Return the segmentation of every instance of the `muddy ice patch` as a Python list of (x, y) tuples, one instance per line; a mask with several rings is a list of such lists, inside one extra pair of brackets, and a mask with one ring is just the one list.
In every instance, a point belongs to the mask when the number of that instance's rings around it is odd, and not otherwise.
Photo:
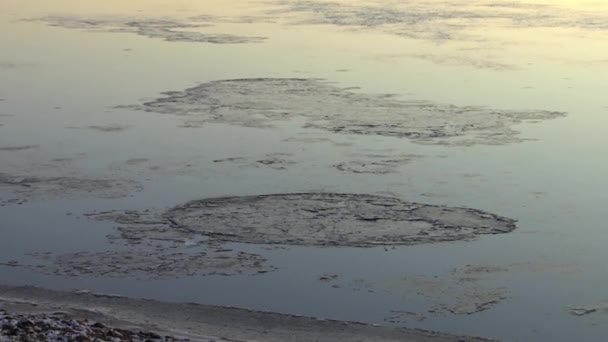
[[(577, 30), (579, 37), (595, 32), (608, 30), (605, 11), (598, 11), (597, 7), (583, 9), (562, 4), (555, 5), (505, 1), (495, 2), (473, 1), (460, 1), (442, 2), (439, 6), (436, 1), (418, 0), (403, 2), (394, 1), (390, 2), (380, 0), (368, 1), (279, 0), (274, 2), (275, 7), (266, 13), (276, 16), (278, 22), (288, 26), (313, 25), (329, 27), (356, 33), (360, 32), (382, 34), (424, 41), (432, 44), (434, 49), (445, 47), (457, 47), (441, 53), (412, 53), (400, 57), (422, 59), (435, 64), (464, 66), (499, 71), (507, 71), (527, 67), (506, 59), (503, 53), (509, 46), (527, 44), (521, 40), (513, 40), (506, 37), (504, 31), (520, 33), (522, 29), (544, 31), (555, 30), (556, 34), (563, 34), (564, 30)], [(495, 28), (489, 30), (483, 28)]]
[(402, 310), (391, 310), (389, 315), (384, 318), (384, 322), (392, 324), (408, 324), (412, 322), (424, 322), (427, 318), (426, 316), (412, 311)]
[(146, 37), (165, 40), (171, 42), (186, 42), (220, 44), (233, 44), (256, 43), (264, 41), (266, 37), (252, 36), (244, 36), (231, 34), (204, 32), (200, 32), (194, 31), (214, 26), (208, 21), (201, 21), (200, 17), (195, 20), (167, 18), (133, 18), (115, 17), (85, 18), (69, 16), (49, 16), (41, 18), (29, 19), (27, 21), (38, 21), (46, 23), (51, 26), (95, 32), (108, 32), (131, 33)]
[(508, 298), (509, 291), (505, 288), (497, 287), (489, 287), (466, 281), (462, 282), (449, 279), (437, 279), (433, 277), (404, 277), (401, 281), (393, 284), (395, 291), (413, 292), (429, 300), (433, 304), (428, 310), (428, 314), (435, 315), (452, 314), (457, 315), (470, 315), (489, 310), (503, 301)]
[(516, 228), (514, 220), (474, 209), (437, 206), (402, 201), (398, 198), (363, 194), (313, 193), (295, 193), (252, 196), (243, 196), (212, 198), (192, 201), (156, 214), (132, 211), (91, 214), (97, 219), (114, 221), (119, 224), (120, 240), (137, 241), (144, 239), (181, 240), (203, 236), (215, 241), (244, 243), (319, 246), (349, 246), (366, 247), (388, 245), (409, 245), (473, 239), (481, 235), (509, 233)]
[(397, 62), (406, 58), (423, 60), (435, 64), (450, 66), (465, 66), (480, 69), (484, 69), (496, 71), (511, 71), (520, 69), (520, 67), (516, 65), (496, 60), (496, 57), (491, 55), (487, 56), (478, 55), (474, 56), (466, 56), (466, 50), (458, 54), (440, 53), (417, 53), (395, 54), (384, 54), (375, 56), (374, 59), (385, 62)]
[(15, 264), (10, 267), (24, 267), (45, 273), (65, 276), (136, 277), (152, 279), (175, 278), (194, 275), (215, 275), (260, 274), (276, 270), (262, 256), (237, 250), (231, 247), (230, 242), (269, 245), (343, 246), (367, 247), (389, 245), (407, 245), (471, 239), (483, 234), (505, 234), (516, 228), (515, 221), (489, 213), (473, 209), (436, 206), (407, 202), (386, 196), (325, 193), (307, 193), (213, 198), (194, 201), (162, 211), (152, 209), (104, 211), (85, 214), (90, 219), (112, 222), (116, 227), (106, 238), (116, 249), (98, 252), (85, 251), (60, 255), (42, 253), (33, 255), (44, 263)]
[(288, 167), (297, 164), (293, 159), (293, 155), (289, 153), (269, 153), (258, 158), (240, 157), (231, 157), (212, 160), (214, 163), (219, 165), (226, 164), (236, 165), (240, 167), (269, 168), (276, 170), (287, 170)]
[(116, 225), (114, 231), (107, 236), (109, 243), (129, 247), (144, 247), (148, 250), (166, 251), (183, 247), (202, 246), (221, 246), (216, 242), (211, 242), (204, 236), (193, 234), (185, 230), (172, 228), (157, 210), (149, 209), (143, 209), (141, 210), (122, 210), (96, 211), (84, 214), (85, 217), (93, 220), (105, 222), (111, 222)]
[(79, 251), (67, 253), (38, 252), (28, 254), (25, 261), (9, 261), (0, 263), (2, 266), (28, 269), (39, 273), (64, 277), (79, 277), (84, 276), (110, 278), (129, 278), (155, 280), (174, 279), (195, 276), (219, 276), (258, 275), (274, 271), (277, 268), (269, 264), (266, 258), (258, 254), (242, 251), (226, 246), (220, 242), (213, 241), (165, 226), (156, 216), (153, 211), (144, 210), (140, 211), (108, 211), (85, 214), (89, 218), (101, 221), (112, 221), (118, 225), (107, 237), (107, 241), (111, 244), (113, 248), (100, 251)]
[(489, 310), (508, 298), (509, 293), (508, 288), (483, 285), (480, 282), (483, 278), (493, 274), (504, 273), (510, 271), (507, 267), (480, 265), (466, 265), (465, 267), (453, 269), (447, 277), (441, 278), (423, 276), (405, 277), (392, 285), (395, 291), (412, 291), (434, 302), (433, 307), (429, 310), (429, 314), (444, 314), (469, 315)]
[[(423, 156), (419, 155), (411, 155), (399, 154), (395, 155), (383, 154), (353, 154), (351, 160), (343, 161), (330, 166), (342, 172), (358, 174), (371, 174), (382, 175), (396, 172), (400, 166), (405, 165)], [(241, 168), (265, 168), (277, 170), (287, 170), (291, 167), (297, 164), (291, 153), (271, 153), (257, 157), (231, 157), (212, 160), (214, 163), (220, 165), (235, 165)], [(301, 142), (318, 142), (315, 140), (298, 140)]]
[(591, 304), (583, 305), (571, 306), (567, 308), (571, 315), (578, 316), (585, 316), (593, 314), (602, 313), (604, 314), (608, 313), (608, 301), (599, 301), (601, 302)]
[(333, 289), (345, 289), (358, 292), (364, 292), (386, 294), (410, 299), (416, 297), (423, 298), (427, 304), (425, 309), (417, 312), (397, 309), (391, 310), (384, 322), (395, 324), (410, 323), (414, 321), (423, 321), (432, 316), (459, 315), (470, 315), (489, 310), (508, 298), (509, 292), (507, 288), (493, 285), (487, 285), (481, 282), (485, 277), (494, 272), (502, 272), (507, 271), (502, 269), (498, 270), (488, 266), (468, 266), (462, 269), (457, 269), (446, 275), (438, 276), (432, 276), (415, 274), (392, 280), (343, 279), (337, 275), (326, 281)]
[(116, 133), (125, 131), (133, 127), (129, 125), (124, 125), (113, 123), (108, 124), (94, 124), (86, 126), (67, 126), (66, 129), (86, 129), (102, 133)]
[(358, 292), (381, 293), (397, 296), (404, 296), (408, 298), (417, 297), (423, 298), (428, 304), (427, 308), (418, 312), (399, 310), (392, 310), (389, 315), (385, 318), (385, 322), (396, 324), (417, 321), (423, 321), (432, 316), (457, 315), (470, 315), (489, 310), (508, 298), (509, 291), (505, 288), (486, 286), (467, 280), (461, 281), (457, 279), (427, 276), (416, 275), (405, 277), (385, 284), (363, 279), (357, 279), (346, 281), (334, 281), (329, 283), (331, 287), (337, 289), (346, 289)]
[[(510, 291), (506, 284), (513, 277), (514, 273), (527, 272), (533, 274), (546, 273), (566, 275), (578, 269), (574, 263), (557, 263), (553, 261), (539, 259), (534, 260), (501, 265), (481, 264), (470, 264), (454, 268), (450, 271), (439, 275), (419, 274), (409, 274), (396, 279), (375, 279), (349, 278), (345, 275), (329, 273), (318, 278), (332, 288), (361, 292), (377, 293), (409, 299), (417, 297), (424, 299), (426, 307), (417, 311), (410, 311), (397, 308), (390, 311), (385, 318), (385, 323), (400, 324), (424, 321), (431, 317), (450, 315), (471, 315), (490, 310), (499, 305), (510, 297)], [(570, 312), (575, 315), (585, 315), (604, 310), (608, 311), (608, 305), (597, 304), (593, 305), (570, 307)]]
[(356, 2), (343, 2), (316, 0), (305, 0), (289, 1), (281, 0), (274, 3), (276, 7), (268, 12), (282, 18), (284, 23), (300, 25), (328, 25), (355, 30), (370, 30), (417, 39), (430, 40), (436, 42), (442, 42), (454, 40), (489, 43), (488, 37), (479, 31), (479, 27), (526, 28), (576, 28), (584, 30), (608, 30), (608, 23), (602, 13), (594, 13), (575, 8), (555, 5), (503, 1), (499, 2), (463, 1), (443, 2), (439, 7), (435, 1), (419, 0), (409, 2), (405, 5), (394, 2), (378, 1)]
[[(437, 41), (473, 39), (467, 29), (474, 23), (504, 19), (512, 21), (518, 18), (535, 18), (539, 16), (529, 11), (526, 7), (518, 9), (515, 13), (505, 11), (503, 7), (485, 6), (471, 6), (471, 3), (445, 3), (438, 7), (434, 2), (422, 1), (415, 1), (406, 7), (375, 1), (364, 3), (360, 2), (345, 3), (317, 0), (301, 0), (297, 1), (276, 1), (276, 8), (270, 12), (284, 17), (286, 22), (298, 25), (329, 25), (356, 30), (372, 30), (411, 38)], [(455, 20), (460, 25), (455, 25)]]
[(282, 140), (284, 142), (301, 144), (299, 143), (310, 144), (321, 144), (323, 143), (331, 145), (335, 147), (348, 147), (353, 146), (353, 142), (347, 141), (338, 141), (322, 136), (315, 134), (306, 134), (306, 131), (295, 136), (287, 138)]
[(523, 141), (514, 126), (524, 122), (535, 122), (557, 118), (566, 113), (542, 110), (516, 111), (473, 106), (458, 106), (427, 101), (405, 100), (389, 94), (368, 94), (355, 91), (351, 88), (342, 88), (321, 79), (261, 78), (211, 81), (181, 92), (167, 92), (165, 97), (140, 105), (126, 106), (132, 109), (178, 116), (188, 125), (201, 126), (210, 123), (224, 123), (252, 127), (272, 127), (274, 123), (297, 118), (305, 120), (304, 127), (345, 134), (371, 135), (407, 138), (420, 144), (471, 145), (479, 144), (498, 145)]
[(92, 125), (85, 127), (87, 129), (104, 133), (110, 133), (121, 132), (131, 128), (131, 126), (125, 125), (113, 124), (109, 124), (107, 125)]
[(6, 205), (15, 202), (23, 203), (31, 199), (40, 198), (65, 198), (69, 199), (87, 197), (110, 199), (125, 197), (139, 191), (143, 190), (143, 186), (137, 182), (128, 180), (112, 179), (107, 179), (83, 178), (68, 176), (49, 177), (22, 175), (16, 175), (0, 172), (0, 191), (5, 194), (0, 198), (0, 202)]
[[(258, 255), (244, 252), (239, 252), (228, 249), (211, 248), (203, 246), (199, 248), (179, 249), (167, 251), (130, 249), (95, 252), (84, 251), (57, 255), (50, 253), (35, 253), (30, 255), (40, 262), (29, 264), (23, 266), (45, 274), (55, 275), (66, 277), (92, 276), (97, 277), (149, 279), (172, 279), (190, 276), (202, 276), (217, 275), (221, 276), (248, 275), (270, 272), (276, 268), (266, 265), (266, 259)], [(22, 266), (18, 264), (13, 267)]]
[(125, 163), (126, 165), (131, 166), (138, 166), (146, 164), (150, 162), (150, 160), (146, 158), (131, 158), (125, 161)]
[(29, 253), (26, 261), (11, 261), (0, 263), (2, 266), (24, 268), (40, 273), (65, 277), (77, 277), (84, 276), (114, 278), (130, 278), (155, 280), (172, 279), (194, 276), (226, 276), (263, 274), (277, 270), (263, 256), (231, 248), (217, 241), (213, 241), (165, 226), (153, 211), (143, 210), (141, 211), (108, 211), (85, 214), (89, 218), (101, 221), (112, 221), (118, 225), (107, 237), (107, 241), (113, 245), (111, 249), (99, 251), (79, 251), (61, 254), (48, 252)]
[(0, 152), (12, 152), (29, 150), (38, 148), (40, 146), (38, 145), (14, 145), (10, 146), (0, 146)]
[(369, 154), (365, 155), (353, 155), (354, 159), (338, 163), (333, 166), (339, 171), (357, 174), (373, 174), (382, 175), (396, 172), (400, 166), (408, 164), (414, 160), (423, 157), (420, 155), (394, 155), (396, 156), (377, 154)]

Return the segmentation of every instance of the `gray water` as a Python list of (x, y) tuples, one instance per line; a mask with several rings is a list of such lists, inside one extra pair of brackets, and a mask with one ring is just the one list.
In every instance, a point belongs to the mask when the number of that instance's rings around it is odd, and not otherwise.
[[(34, 1), (4, 1), (0, 4), (0, 112), (0, 146), (38, 145), (22, 151), (0, 151), (0, 173), (29, 174), (38, 172), (131, 179), (142, 183), (144, 190), (123, 198), (40, 196), (24, 204), (0, 207), (0, 260), (28, 261), (27, 253), (41, 251), (65, 252), (106, 249), (113, 223), (88, 220), (81, 215), (94, 210), (164, 208), (195, 199), (218, 196), (317, 191), (390, 194), (413, 202), (477, 208), (518, 220), (518, 229), (508, 234), (481, 237), (477, 240), (399, 247), (394, 249), (293, 247), (269, 250), (263, 246), (234, 244), (234, 248), (266, 256), (278, 271), (254, 276), (198, 276), (169, 280), (146, 280), (93, 277), (65, 278), (40, 274), (27, 269), (0, 267), (1, 283), (65, 289), (87, 289), (144, 298), (225, 305), (330, 318), (387, 324), (392, 309), (425, 314), (425, 321), (407, 320), (405, 326), (495, 338), (507, 341), (604, 341), (608, 317), (603, 311), (580, 317), (572, 315), (567, 308), (607, 301), (606, 231), (605, 216), (608, 135), (606, 131), (608, 103), (605, 97), (608, 44), (608, 12), (600, 5), (579, 5), (568, 0), (547, 5), (560, 7), (558, 20), (542, 27), (512, 27), (501, 21), (478, 21), (479, 27), (466, 27), (471, 40), (441, 42), (396, 34), (386, 26), (352, 26), (310, 21), (295, 24), (290, 21), (216, 24), (212, 31), (269, 37), (265, 42), (250, 44), (213, 44), (197, 42), (170, 42), (126, 32), (100, 32), (49, 26), (43, 21), (20, 21), (49, 15), (157, 17), (182, 17), (198, 15), (257, 15), (273, 4), (217, 1), (166, 1), (117, 3), (60, 1), (53, 5)], [(184, 89), (206, 81), (250, 77), (310, 77), (327, 79), (343, 87), (360, 87), (359, 92), (398, 94), (408, 99), (519, 110), (533, 108), (568, 112), (567, 117), (515, 127), (527, 141), (499, 146), (429, 146), (394, 137), (343, 135), (302, 127), (301, 120), (286, 121), (267, 129), (210, 123), (201, 128), (182, 128), (177, 117), (113, 107), (154, 99), (163, 91)], [(482, 276), (478, 286), (506, 288), (506, 298), (487, 310), (470, 315), (428, 314), (430, 308), (450, 295), (426, 296), (393, 285), (407, 275), (450, 281), (450, 271), (470, 264), (508, 267), (510, 271)], [(354, 174), (339, 171), (332, 166), (356, 153), (404, 153), (424, 156), (399, 167), (398, 172), (384, 175)], [(294, 162), (286, 171), (212, 162), (217, 159), (239, 156), (255, 158), (275, 152), (289, 153)], [(82, 127), (112, 124), (126, 127), (120, 132), (102, 132)], [(339, 289), (318, 280), (324, 274), (339, 274)], [(446, 3), (415, 1), (410, 6), (451, 9)], [(284, 139), (311, 136), (333, 141), (301, 142)], [(124, 164), (130, 158), (148, 158), (144, 167)], [(71, 158), (67, 166), (51, 162), (55, 158)], [(456, 16), (454, 27), (472, 23)], [(593, 16), (594, 27), (580, 25)], [(307, 15), (293, 10), (284, 17)], [(539, 5), (532, 12), (553, 11)], [(492, 62), (512, 66), (497, 69)], [(0, 198), (10, 198), (12, 194), (0, 192)], [(484, 63), (471, 61), (483, 55)], [(358, 1), (342, 1), (355, 7)]]

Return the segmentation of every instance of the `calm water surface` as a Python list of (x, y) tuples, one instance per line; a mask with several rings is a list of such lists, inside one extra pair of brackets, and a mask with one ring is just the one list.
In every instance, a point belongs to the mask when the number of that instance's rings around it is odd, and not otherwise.
[[(355, 10), (369, 4), (383, 9), (409, 8), (398, 2), (375, 3), (347, 0), (306, 12), (271, 2), (223, 1), (32, 1), (3, 0), (0, 6), (0, 110), (0, 146), (39, 145), (34, 150), (0, 151), (0, 172), (26, 174), (45, 169), (55, 158), (72, 158), (71, 165), (47, 172), (133, 179), (142, 183), (145, 190), (123, 199), (40, 198), (23, 205), (0, 207), (0, 260), (27, 260), (26, 253), (44, 250), (59, 252), (106, 249), (112, 224), (87, 220), (80, 214), (96, 210), (166, 207), (194, 199), (225, 195), (318, 191), (374, 193), (391, 193), (406, 200), (487, 210), (519, 220), (519, 229), (509, 234), (483, 237), (479, 240), (384, 249), (290, 247), (280, 251), (245, 245), (235, 247), (265, 255), (280, 270), (259, 276), (199, 277), (153, 281), (83, 277), (67, 278), (41, 275), (24, 269), (0, 267), (2, 283), (35, 285), (63, 289), (85, 288), (139, 297), (228, 305), (322, 317), (381, 323), (396, 309), (425, 314), (433, 300), (406, 290), (385, 290), (404, 276), (448, 277), (451, 269), (469, 264), (502, 266), (531, 264), (539, 267), (511, 267), (509, 272), (483, 276), (479, 286), (507, 288), (507, 298), (489, 310), (471, 315), (429, 315), (425, 321), (407, 320), (407, 326), (518, 341), (604, 341), (608, 331), (608, 316), (602, 312), (582, 317), (571, 316), (567, 307), (608, 301), (606, 204), (608, 200), (608, 136), (605, 131), (608, 124), (608, 7), (602, 4), (580, 4), (576, 1), (468, 3), (412, 1), (409, 5), (416, 16), (407, 35), (395, 22), (333, 23), (335, 7)], [(205, 81), (251, 77), (315, 77), (370, 93), (394, 93), (409, 99), (510, 109), (544, 109), (568, 112), (567, 118), (517, 126), (526, 142), (499, 146), (427, 146), (396, 138), (341, 135), (301, 128), (301, 121), (283, 122), (268, 130), (211, 123), (202, 128), (179, 128), (180, 121), (172, 116), (113, 108), (155, 98), (163, 91), (181, 90)], [(220, 20), (211, 27), (190, 30), (268, 37), (262, 44), (216, 44), (166, 41), (126, 32), (101, 32), (48, 26), (46, 22), (21, 20), (51, 16), (87, 18), (188, 18), (196, 15), (273, 17), (239, 22)], [(425, 155), (385, 176), (342, 173), (331, 166), (349, 155), (363, 153), (401, 153)], [(238, 156), (257, 157), (276, 152), (291, 153), (296, 163), (286, 171), (212, 163), (216, 159)], [(163, 171), (153, 173), (142, 167), (125, 167), (125, 160), (144, 157)], [(336, 289), (317, 279), (323, 273), (339, 274), (343, 285)], [(129, 128), (117, 133), (73, 128), (112, 124)], [(340, 143), (283, 141), (306, 134)], [(361, 279), (370, 284), (355, 290)], [(301, 7), (311, 2), (291, 2)]]

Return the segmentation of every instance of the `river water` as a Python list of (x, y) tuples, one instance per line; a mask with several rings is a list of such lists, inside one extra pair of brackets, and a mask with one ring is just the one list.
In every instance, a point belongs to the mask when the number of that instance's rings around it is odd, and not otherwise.
[[(106, 249), (113, 223), (88, 220), (83, 213), (117, 209), (165, 208), (199, 198), (293, 192), (335, 192), (389, 194), (413, 202), (480, 209), (518, 220), (518, 229), (508, 234), (484, 236), (474, 240), (390, 248), (331, 248), (307, 247), (269, 248), (260, 245), (230, 244), (231, 248), (260, 253), (279, 270), (254, 276), (192, 276), (158, 281), (96, 276), (64, 277), (38, 273), (28, 268), (0, 267), (2, 283), (65, 289), (88, 289), (137, 297), (234, 306), (319, 317), (398, 325), (514, 341), (603, 341), (608, 331), (608, 318), (601, 304), (608, 300), (605, 207), (607, 192), (608, 101), (604, 95), (608, 80), (608, 6), (600, 3), (580, 4), (574, 1), (487, 2), (451, 1), (279, 1), (255, 2), (231, 0), (43, 1), (3, 0), (0, 6), (0, 173), (22, 176), (63, 176), (123, 179), (138, 186), (126, 187), (126, 196), (96, 196), (97, 192), (68, 194), (49, 190), (29, 196), (24, 204), (7, 203), (0, 208), (0, 260), (28, 261), (30, 252), (65, 252)], [(461, 106), (479, 106), (517, 111), (533, 109), (566, 112), (567, 116), (512, 125), (521, 140), (502, 144), (424, 144), (404, 138), (375, 135), (336, 134), (319, 128), (305, 128), (303, 117), (283, 120), (266, 129), (213, 121), (197, 127), (184, 127), (181, 117), (118, 107), (154, 100), (167, 91), (179, 91), (208, 81), (251, 78), (319, 78), (361, 94), (395, 94), (406, 100), (422, 100)], [(380, 154), (390, 158), (403, 154), (417, 156), (388, 174), (343, 172), (333, 166), (341, 162)], [(464, 315), (432, 309), (461, 296), (465, 302), (491, 294), (488, 309)], [(291, 162), (284, 168), (214, 161), (234, 157), (254, 160), (279, 153)], [(488, 267), (470, 284), (454, 273), (469, 265)], [(195, 42), (173, 34), (179, 22), (182, 32), (207, 33), (211, 39)], [(599, 307), (597, 311), (581, 316), (572, 315), (570, 307)], [(146, 19), (166, 19), (174, 24), (159, 23), (141, 26)], [(0, 187), (0, 200), (10, 200), (15, 194)], [(319, 281), (322, 274), (339, 275), (334, 282)]]

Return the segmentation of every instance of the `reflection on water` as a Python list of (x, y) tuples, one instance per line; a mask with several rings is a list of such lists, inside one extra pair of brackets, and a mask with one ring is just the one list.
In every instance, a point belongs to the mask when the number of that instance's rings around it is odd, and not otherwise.
[[(227, 1), (58, 1), (48, 2), (5, 0), (0, 3), (0, 245), (0, 275), (4, 282), (63, 288), (88, 288), (134, 296), (239, 306), (317, 316), (395, 324), (511, 340), (602, 341), (607, 317), (600, 308), (577, 317), (570, 308), (598, 308), (606, 299), (604, 224), (606, 134), (608, 104), (603, 95), (608, 65), (608, 5), (567, 1), (492, 2), (438, 1)], [(11, 266), (37, 261), (30, 253), (49, 252), (57, 254), (85, 251), (114, 260), (106, 235), (117, 234), (112, 224), (82, 216), (93, 211), (162, 209), (191, 200), (217, 196), (320, 191), (392, 195), (408, 201), (485, 210), (518, 220), (517, 231), (468, 241), (390, 248), (323, 248), (228, 244), (221, 247), (264, 257), (277, 271), (252, 275), (183, 277), (143, 281), (130, 278), (80, 276), (66, 278)], [(476, 124), (484, 126), (484, 144), (419, 144), (415, 136), (405, 140), (392, 132), (413, 126), (420, 132), (458, 132), (468, 139)], [(223, 79), (302, 80), (304, 87), (210, 87)], [(536, 116), (534, 124), (522, 122), (515, 114), (535, 110), (568, 113), (554, 120)], [(402, 112), (419, 114), (406, 125), (393, 119)], [(198, 269), (192, 265), (172, 256), (168, 259), (184, 269)], [(511, 144), (487, 144), (509, 133)], [(358, 134), (372, 126), (377, 134)], [(184, 89), (203, 89), (193, 96)]]

